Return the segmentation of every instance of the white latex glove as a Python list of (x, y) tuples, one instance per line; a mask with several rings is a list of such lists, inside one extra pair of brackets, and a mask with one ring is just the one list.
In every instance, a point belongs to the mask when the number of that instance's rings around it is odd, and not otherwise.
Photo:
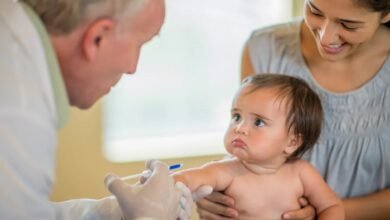
[(182, 196), (180, 199), (180, 207), (178, 211), (177, 218), (179, 220), (189, 220), (192, 214), (192, 208), (193, 202), (191, 192), (182, 182), (177, 182), (176, 185), (177, 188), (183, 192)]
[(196, 201), (200, 200), (209, 195), (213, 192), (213, 187), (209, 185), (202, 185), (202, 186), (198, 188), (195, 192), (192, 193), (192, 198), (194, 202), (198, 202)]
[(207, 196), (212, 193), (213, 189), (212, 187), (208, 185), (204, 185), (198, 188), (195, 192), (191, 193), (191, 192), (183, 183), (179, 182), (177, 182), (175, 186), (183, 192), (182, 196), (180, 200), (180, 207), (178, 215), (178, 219), (181, 220), (187, 220), (191, 218), (192, 212), (193, 203)]
[(126, 220), (144, 219), (172, 220), (177, 219), (177, 215), (179, 211), (179, 201), (182, 195), (182, 191), (175, 187), (174, 180), (169, 174), (167, 165), (159, 161), (152, 160), (147, 162), (146, 169), (150, 169), (152, 172), (150, 176), (143, 184), (131, 185), (121, 180), (118, 176), (111, 174), (107, 175), (105, 179), (105, 184), (108, 189), (117, 199)]
[[(181, 190), (182, 194), (182, 198), (181, 196), (180, 201), (177, 217), (178, 220), (187, 220), (191, 218), (192, 212), (192, 208), (195, 202), (207, 196), (213, 192), (213, 190), (212, 186), (206, 185), (204, 185), (198, 188), (195, 192), (191, 193), (190, 189), (181, 182), (177, 182), (175, 186), (176, 186), (177, 189)], [(143, 183), (148, 180), (149, 176), (145, 175), (140, 178), (140, 183)]]

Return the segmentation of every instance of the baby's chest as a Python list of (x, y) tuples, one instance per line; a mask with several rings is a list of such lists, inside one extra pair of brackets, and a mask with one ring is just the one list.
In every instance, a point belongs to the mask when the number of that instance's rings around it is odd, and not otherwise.
[(297, 209), (299, 208), (298, 200), (303, 194), (302, 185), (298, 177), (294, 177), (288, 176), (289, 177), (277, 176), (265, 176), (247, 175), (249, 176), (236, 177), (230, 186), (225, 192), (236, 200), (236, 207), (239, 211), (241, 217), (247, 216), (250, 220), (252, 216), (255, 219), (280, 219), (280, 217), (285, 211)]

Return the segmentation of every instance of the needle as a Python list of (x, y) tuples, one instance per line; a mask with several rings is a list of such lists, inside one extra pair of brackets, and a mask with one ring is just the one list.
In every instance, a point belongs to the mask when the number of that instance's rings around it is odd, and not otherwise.
[[(144, 170), (144, 171), (140, 173), (127, 176), (123, 177), (121, 177), (121, 180), (125, 180), (124, 181), (132, 179), (141, 177), (142, 176), (146, 176), (146, 177), (150, 175), (153, 172), (150, 170)], [(169, 170), (173, 170), (181, 168), (184, 165), (180, 163), (181, 164), (174, 164), (169, 166)]]

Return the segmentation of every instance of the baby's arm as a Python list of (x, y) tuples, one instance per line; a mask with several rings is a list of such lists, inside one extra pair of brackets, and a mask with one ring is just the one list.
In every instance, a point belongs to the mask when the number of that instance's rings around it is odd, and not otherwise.
[(319, 173), (311, 164), (306, 161), (296, 161), (297, 168), (299, 169), (300, 178), (303, 185), (304, 195), (309, 201), (309, 203), (315, 207), (319, 219), (327, 219), (334, 220), (345, 219), (345, 214), (344, 209), (342, 205), (342, 201), (338, 198), (336, 194), (327, 184)]
[(228, 167), (229, 167), (228, 163), (218, 162), (213, 162), (206, 164), (201, 167), (188, 169), (177, 172), (172, 175), (176, 182), (181, 182), (185, 184), (192, 192), (196, 191), (200, 186), (204, 185), (208, 185), (212, 186), (214, 190), (220, 191), (226, 189), (230, 184), (233, 179), (233, 176), (231, 172)]

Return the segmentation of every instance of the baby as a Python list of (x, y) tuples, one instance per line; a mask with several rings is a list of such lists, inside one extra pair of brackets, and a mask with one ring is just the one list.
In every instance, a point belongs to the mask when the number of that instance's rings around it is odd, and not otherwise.
[(329, 187), (313, 166), (306, 161), (300, 159), (303, 153), (314, 145), (320, 134), (323, 117), (322, 106), (319, 98), (303, 80), (284, 75), (272, 74), (259, 74), (246, 79), (237, 93), (232, 103), (230, 124), (224, 138), (224, 142), (227, 152), (231, 154), (234, 158), (215, 162), (210, 162), (199, 168), (188, 169), (173, 174), (175, 180), (182, 182), (192, 191), (203, 185), (211, 185), (215, 191), (222, 191), (236, 200), (235, 206), (239, 213), (238, 220), (281, 219), (284, 212), (300, 208), (299, 197), (305, 197), (315, 208), (319, 219), (329, 219), (333, 220), (344, 219), (344, 212), (341, 201)]

